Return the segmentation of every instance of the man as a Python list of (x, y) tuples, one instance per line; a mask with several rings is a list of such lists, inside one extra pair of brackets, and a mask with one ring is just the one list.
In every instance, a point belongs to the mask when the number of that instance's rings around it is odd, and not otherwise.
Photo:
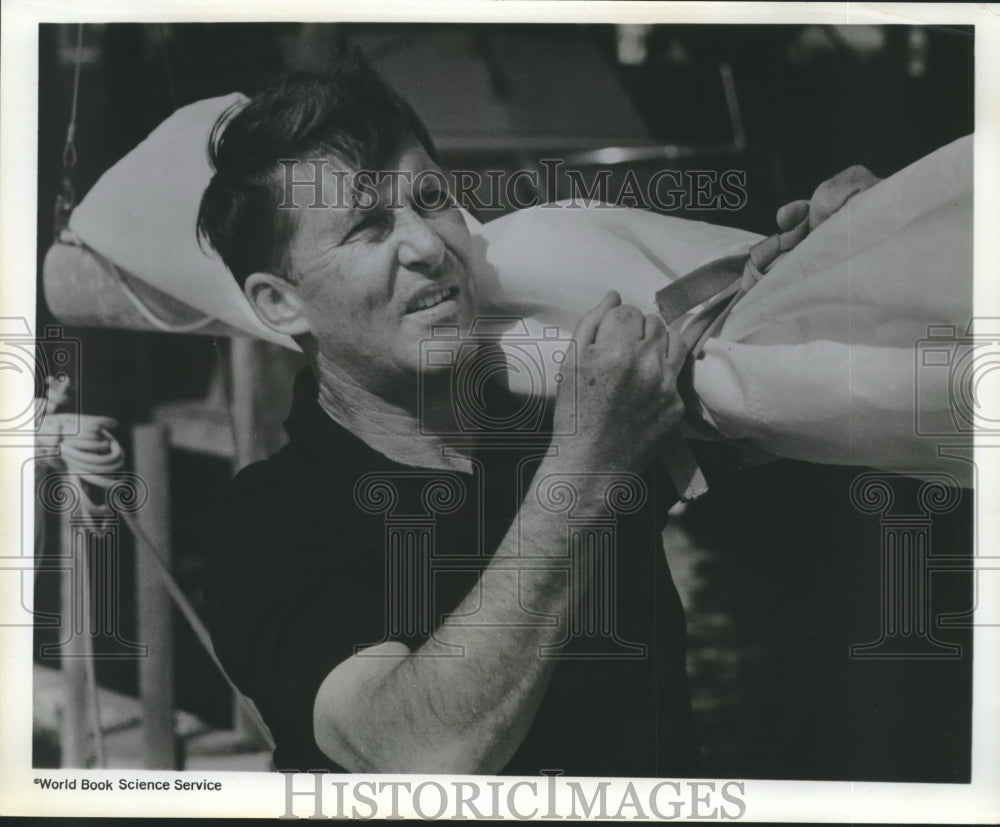
[[(238, 475), (221, 515), (208, 589), (215, 648), (237, 685), (256, 702), (276, 739), (275, 762), (281, 769), (525, 774), (554, 769), (577, 775), (693, 775), (699, 767), (686, 678), (684, 618), (661, 543), (667, 510), (677, 496), (657, 453), (684, 410), (675, 387), (685, 348), (656, 315), (646, 317), (611, 293), (581, 320), (558, 368), (562, 383), (552, 411), (525, 421), (523, 404), (498, 381), (498, 352), (491, 340), (473, 336), (478, 311), (472, 242), (462, 216), (444, 191), (431, 138), (415, 113), (351, 52), (326, 76), (300, 75), (281, 82), (217, 125), (210, 152), (216, 173), (202, 200), (198, 228), (232, 272), (262, 323), (295, 338), (311, 363), (296, 381), (287, 448)], [(783, 231), (807, 219), (811, 229), (876, 178), (854, 166), (777, 214)], [(441, 327), (460, 331), (444, 344), (434, 336)]]
[[(518, 404), (499, 382), (484, 382), (485, 425), (468, 436), (453, 389), (454, 366), (422, 364), (421, 349), (439, 325), (453, 325), (467, 338), (478, 310), (470, 238), (459, 210), (441, 206), (437, 168), (433, 145), (418, 117), (358, 57), (348, 54), (328, 77), (296, 76), (264, 92), (218, 127), (211, 147), (215, 175), (202, 201), (199, 230), (230, 268), (262, 322), (295, 338), (311, 362), (296, 381), (286, 449), (239, 474), (221, 514), (207, 591), (215, 646), (236, 684), (255, 701), (275, 736), (278, 768), (389, 772), (533, 774), (548, 769), (579, 775), (683, 775), (698, 769), (686, 675), (684, 617), (661, 544), (667, 510), (676, 496), (656, 453), (683, 410), (674, 385), (685, 351), (660, 318), (626, 307), (613, 292), (580, 321), (561, 367), (562, 384), (551, 413), (511, 433)], [(288, 198), (285, 173), (290, 168), (295, 178), (327, 188), (325, 197)], [(358, 172), (391, 171), (360, 195)], [(433, 547), (393, 545), (403, 536), (432, 538)], [(411, 535), (395, 532), (401, 515), (415, 526)], [(434, 499), (433, 486), (451, 487), (446, 502)]]

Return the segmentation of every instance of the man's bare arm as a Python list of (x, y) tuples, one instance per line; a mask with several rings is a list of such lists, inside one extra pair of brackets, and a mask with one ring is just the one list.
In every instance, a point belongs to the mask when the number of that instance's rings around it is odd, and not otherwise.
[[(634, 472), (644, 469), (683, 411), (674, 383), (684, 357), (679, 337), (669, 337), (662, 320), (619, 305), (617, 294), (611, 294), (582, 320), (576, 332), (578, 363), (571, 368), (577, 385), (578, 408), (557, 401), (555, 418), (577, 416), (577, 436), (541, 463), (516, 520), (492, 560), (454, 614), (476, 613), (476, 627), (446, 621), (420, 650), (412, 652), (398, 642), (371, 648), (338, 665), (321, 685), (314, 707), (314, 729), (318, 746), (334, 761), (351, 771), (398, 772), (491, 773), (502, 769), (520, 745), (534, 718), (554, 668), (554, 659), (540, 657), (539, 646), (560, 641), (564, 631), (556, 626), (504, 626), (530, 606), (533, 611), (562, 616), (573, 598), (565, 572), (553, 569), (516, 572), (503, 569), (503, 558), (565, 556), (566, 516), (543, 509), (536, 496), (538, 483), (550, 474), (590, 472)], [(602, 507), (603, 483), (574, 475), (579, 510)], [(464, 646), (462, 657), (433, 657), (445, 644)]]

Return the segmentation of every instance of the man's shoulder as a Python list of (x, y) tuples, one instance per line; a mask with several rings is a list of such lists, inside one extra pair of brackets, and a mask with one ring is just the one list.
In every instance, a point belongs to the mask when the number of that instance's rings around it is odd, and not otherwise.
[(361, 570), (368, 572), (368, 561), (381, 561), (377, 553), (383, 537), (383, 526), (356, 506), (353, 489), (346, 476), (317, 459), (312, 461), (289, 446), (268, 459), (245, 468), (236, 476), (215, 517), (209, 567), (210, 589), (216, 602), (226, 603), (262, 592), (295, 592), (303, 582), (319, 582), (345, 574), (358, 577)]
[(304, 518), (312, 511), (329, 511), (337, 502), (351, 497), (351, 487), (333, 463), (324, 463), (302, 451), (292, 443), (282, 448), (268, 459), (251, 464), (240, 471), (233, 480), (222, 504), (221, 515), (224, 524), (234, 521), (251, 526), (283, 519)]

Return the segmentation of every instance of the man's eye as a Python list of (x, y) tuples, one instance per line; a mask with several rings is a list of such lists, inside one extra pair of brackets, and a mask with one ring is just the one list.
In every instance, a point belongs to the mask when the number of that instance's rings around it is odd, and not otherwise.
[(436, 185), (432, 185), (421, 188), (417, 199), (419, 208), (425, 211), (432, 211), (439, 210), (451, 207), (454, 203), (450, 193), (447, 189)]
[(388, 229), (389, 222), (386, 216), (374, 215), (363, 219), (352, 227), (345, 237), (343, 241), (363, 239), (377, 239), (382, 237)]

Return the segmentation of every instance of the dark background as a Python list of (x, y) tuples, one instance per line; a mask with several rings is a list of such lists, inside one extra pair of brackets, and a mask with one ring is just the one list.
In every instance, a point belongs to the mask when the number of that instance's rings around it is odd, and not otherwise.
[[(251, 95), (289, 68), (319, 68), (344, 37), (352, 38), (425, 117), (447, 165), (515, 168), (546, 158), (611, 145), (680, 144), (696, 151), (676, 168), (747, 170), (749, 199), (742, 211), (689, 216), (770, 233), (777, 206), (810, 195), (820, 182), (851, 164), (861, 163), (883, 177), (974, 128), (972, 27), (658, 26), (646, 33), (644, 60), (622, 61), (619, 31), (608, 25), (499, 25), (109, 24), (85, 26), (76, 138), (79, 161), (70, 174), (78, 196), (179, 105), (238, 90)], [(848, 645), (878, 636), (879, 540), (877, 519), (858, 515), (846, 496), (857, 469), (823, 468), (788, 461), (746, 470), (724, 449), (702, 451), (714, 490), (679, 517), (674, 538), (692, 559), (689, 613), (692, 681), (705, 744), (706, 774), (743, 777), (962, 781), (970, 776), (971, 636), (966, 629), (941, 633), (966, 647), (960, 661), (858, 662), (847, 657)], [(69, 328), (84, 350), (81, 410), (116, 417), (124, 426), (144, 420), (157, 403), (202, 395), (228, 341), (202, 337)], [(76, 25), (40, 26), (38, 266), (51, 242), (76, 55)], [(173, 459), (175, 574), (197, 605), (212, 515), (231, 473), (225, 462), (179, 453)], [(221, 725), (230, 719), (229, 694), (183, 624), (178, 621), (178, 704)], [(935, 553), (967, 553), (972, 549), (970, 493), (957, 512), (934, 522)], [(935, 611), (970, 608), (970, 579), (948, 574), (934, 579)], [(734, 126), (720, 79), (720, 66), (730, 70), (746, 139), (733, 151)], [(134, 665), (100, 662), (101, 683), (134, 693)], [(38, 577), (39, 606), (52, 605), (54, 582)], [(37, 329), (53, 321), (39, 289)], [(638, 175), (654, 169), (639, 162)]]
[[(606, 25), (254, 24), (96, 24), (85, 26), (76, 136), (78, 162), (70, 176), (79, 201), (100, 175), (178, 107), (202, 98), (239, 91), (252, 95), (287, 70), (320, 68), (345, 37), (359, 43), (378, 68), (407, 96), (427, 121), (447, 165), (516, 168), (544, 157), (614, 144), (678, 144), (706, 149), (702, 156), (670, 168), (747, 170), (749, 200), (740, 212), (679, 214), (770, 234), (776, 208), (791, 199), (808, 197), (820, 182), (852, 164), (863, 164), (882, 177), (973, 129), (973, 40), (971, 27), (689, 26), (652, 26), (644, 64), (622, 66), (617, 58), (615, 27)], [(206, 339), (92, 330), (79, 332), (92, 359), (109, 369), (89, 372), (82, 389), (83, 405), (129, 417), (142, 416), (154, 402), (196, 392), (203, 383)], [(61, 161), (70, 109), (77, 30), (76, 25), (40, 25), (38, 267), (53, 237), (53, 207), (63, 176)], [(746, 135), (746, 149), (722, 158), (710, 148), (733, 138), (718, 68), (729, 65)], [(38, 290), (38, 326), (53, 321)]]

